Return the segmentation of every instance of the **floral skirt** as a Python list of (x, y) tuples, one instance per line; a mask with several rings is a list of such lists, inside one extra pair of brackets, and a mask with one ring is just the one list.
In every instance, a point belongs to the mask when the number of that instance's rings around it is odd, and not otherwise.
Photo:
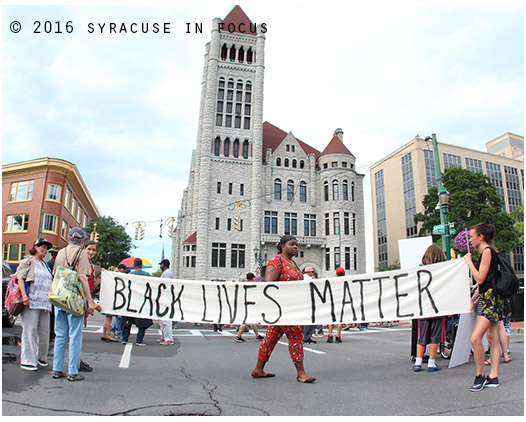
[(504, 308), (504, 299), (498, 295), (494, 293), (493, 289), (490, 289), (480, 295), (479, 304), (479, 315), (485, 317), (491, 322), (497, 322), (505, 319)]

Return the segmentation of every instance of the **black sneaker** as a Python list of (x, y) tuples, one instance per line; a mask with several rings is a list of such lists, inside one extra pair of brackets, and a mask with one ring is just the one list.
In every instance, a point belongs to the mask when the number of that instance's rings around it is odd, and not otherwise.
[(486, 377), (483, 376), (485, 375), (477, 375), (475, 378), (473, 385), (471, 388), (471, 391), (481, 391), (484, 387), (485, 386), (487, 381)]
[(81, 360), (80, 362), (79, 371), (85, 372), (89, 372), (93, 371), (93, 368), (83, 361)]
[(327, 343), (333, 343), (333, 337), (331, 336), (329, 336), (327, 340)]
[(264, 340), (264, 337), (260, 335), (258, 335), (255, 339), (257, 340), (255, 341), (260, 341)]
[(498, 377), (492, 378), (489, 377), (489, 374), (486, 378), (485, 388), (486, 387), (497, 387), (500, 385)]
[(245, 342), (247, 340), (245, 340), (241, 337), (237, 336), (234, 338), (234, 342), (235, 341), (239, 343)]
[(341, 337), (336, 337), (336, 338), (335, 342), (338, 343), (342, 343)]

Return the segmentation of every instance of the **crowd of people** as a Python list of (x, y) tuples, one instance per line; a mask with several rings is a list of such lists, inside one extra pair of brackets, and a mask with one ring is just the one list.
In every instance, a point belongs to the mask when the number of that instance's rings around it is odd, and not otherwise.
[[(82, 347), (82, 329), (91, 314), (102, 309), (94, 298), (100, 283), (100, 274), (96, 274), (92, 261), (97, 252), (97, 244), (93, 241), (86, 241), (84, 231), (78, 227), (70, 230), (68, 246), (59, 251), (48, 264), (43, 260), (54, 245), (41, 237), (35, 241), (29, 255), (20, 262), (16, 273), (25, 307), (21, 314), (22, 332), (20, 367), (25, 370), (37, 370), (48, 365), (47, 357), (50, 339), (54, 339), (52, 377), (77, 381), (85, 378), (78, 371), (92, 371), (91, 367), (80, 359)], [(486, 387), (499, 387), (498, 372), (501, 354), (505, 363), (510, 362), (509, 349), (511, 310), (508, 301), (497, 295), (488, 279), (496, 276), (497, 268), (494, 248), (495, 230), (492, 225), (478, 224), (471, 228), (470, 241), (479, 254), (478, 261), (474, 263), (470, 252), (464, 257), (474, 280), (472, 291), (472, 306), (479, 316), (471, 337), (471, 341), (476, 367), (476, 375), (471, 391), (479, 391)], [(253, 378), (271, 378), (276, 375), (264, 370), (278, 341), (285, 335), (288, 340), (289, 352), (297, 373), (296, 380), (303, 383), (313, 383), (317, 379), (308, 375), (304, 367), (303, 344), (316, 344), (314, 338), (324, 337), (322, 325), (273, 325), (267, 326), (265, 336), (259, 335), (258, 325), (251, 325), (256, 340), (261, 342), (259, 348), (255, 367), (251, 374)], [(77, 272), (86, 301), (86, 315), (77, 316), (63, 309), (57, 308), (52, 309), (48, 296), (56, 269), (61, 266), (73, 269)], [(301, 270), (293, 258), (299, 252), (295, 236), (286, 235), (281, 238), (278, 247), (278, 254), (269, 261), (266, 270), (265, 281), (281, 282), (316, 279), (318, 274), (311, 265)], [(441, 371), (436, 362), (437, 351), (444, 335), (444, 317), (417, 319), (417, 343), (413, 371), (420, 372), (425, 361), (424, 354), (428, 347), (427, 372)], [(150, 319), (109, 315), (104, 315), (101, 342), (128, 344), (133, 324), (137, 327), (136, 346), (143, 346), (147, 344), (144, 340), (146, 330), (155, 323)], [(162, 336), (157, 341), (165, 346), (174, 345), (173, 328), (177, 326), (176, 321), (157, 321)], [(327, 343), (342, 343), (341, 332), (354, 327), (364, 330), (368, 324), (336, 324), (336, 336), (333, 341), (334, 325), (328, 324)], [(445, 261), (444, 253), (437, 245), (431, 245), (422, 256), (422, 265)], [(136, 258), (131, 272), (123, 263), (108, 270), (144, 276), (151, 275), (142, 269), (143, 264), (141, 258)], [(163, 259), (160, 263), (163, 278), (173, 278), (169, 260)], [(242, 336), (248, 325), (239, 325), (234, 340), (239, 343), (245, 342)], [(490, 346), (490, 358), (486, 360), (482, 339), (486, 333)], [(67, 372), (63, 372), (67, 346), (69, 350)], [(246, 282), (255, 281), (254, 273), (247, 273)], [(337, 268), (336, 276), (345, 276), (345, 269)], [(483, 374), (485, 365), (491, 367), (488, 375)], [(221, 326), (215, 325), (214, 330), (222, 330)]]

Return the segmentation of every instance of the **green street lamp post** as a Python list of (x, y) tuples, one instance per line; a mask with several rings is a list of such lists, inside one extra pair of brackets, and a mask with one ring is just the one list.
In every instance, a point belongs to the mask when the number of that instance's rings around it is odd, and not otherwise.
[(444, 229), (442, 236), (442, 247), (445, 253), (447, 260), (451, 260), (450, 243), (450, 227), (448, 219), (449, 209), (449, 193), (443, 184), (442, 179), (442, 175), (439, 156), (437, 139), (436, 138), (436, 134), (432, 134), (432, 137), (427, 137), (426, 140), (432, 139), (433, 144), (437, 183), (438, 194), (440, 215), (441, 224)]

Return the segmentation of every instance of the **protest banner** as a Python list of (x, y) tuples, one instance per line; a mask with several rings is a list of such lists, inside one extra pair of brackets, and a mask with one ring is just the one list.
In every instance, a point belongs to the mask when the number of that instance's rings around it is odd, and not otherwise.
[(101, 284), (100, 301), (103, 313), (145, 318), (205, 323), (226, 324), (299, 325), (388, 321), (431, 317), (468, 312), (470, 303), (468, 268), (463, 259), (409, 269), (291, 282), (220, 282), (172, 279), (147, 277), (104, 271)]

